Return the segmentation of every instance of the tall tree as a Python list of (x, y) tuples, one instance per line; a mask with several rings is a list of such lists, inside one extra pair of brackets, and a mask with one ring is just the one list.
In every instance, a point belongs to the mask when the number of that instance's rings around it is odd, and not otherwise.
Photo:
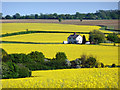
[(86, 43), (86, 39), (85, 35), (83, 35), (83, 39), (82, 44), (85, 44)]
[(13, 15), (13, 19), (20, 19), (20, 17), (21, 17), (19, 13), (15, 13), (17, 14)]
[(113, 41), (111, 42), (114, 42), (114, 47), (116, 42), (117, 43), (119, 39), (116, 33), (110, 33), (109, 35), (108, 33), (107, 40)]
[(100, 32), (102, 31), (96, 30), (94, 30), (90, 32), (89, 37), (90, 42), (95, 42), (93, 43), (97, 44), (101, 43), (105, 41), (105, 37), (104, 33)]
[(35, 19), (38, 19), (39, 18), (38, 14), (35, 14)]
[(6, 19), (11, 19), (11, 16), (10, 15), (6, 15), (5, 18)]

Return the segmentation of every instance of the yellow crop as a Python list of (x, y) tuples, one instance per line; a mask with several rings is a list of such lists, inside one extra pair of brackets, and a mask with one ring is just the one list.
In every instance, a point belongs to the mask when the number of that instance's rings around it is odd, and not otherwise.
[[(14, 36), (4, 37), (1, 39), (4, 41), (11, 41), (26, 42), (51, 42), (52, 43), (57, 42), (62, 43), (63, 41), (67, 41), (68, 36), (72, 34), (64, 33), (32, 33), (34, 34), (30, 34), (18, 35)], [(89, 34), (81, 34), (81, 36), (85, 35), (86, 36), (86, 40), (88, 40), (89, 36)]]
[(83, 68), (79, 69), (72, 69), (54, 70), (50, 70), (44, 71), (46, 70), (36, 71), (32, 71), (32, 77), (27, 78), (11, 79), (2, 79), (2, 87), (5, 88), (118, 88), (118, 68)]
[[(81, 25), (73, 25), (63, 24), (59, 24), (45, 23), (2, 23), (2, 34), (9, 33), (18, 32), (22, 31), (26, 31), (26, 29), (30, 30), (39, 31), (63, 31), (78, 32), (88, 32), (93, 30), (97, 30), (101, 27), (97, 26), (93, 26)], [(101, 30), (103, 32), (109, 32), (111, 31), (107, 31)]]
[(46, 56), (44, 57), (52, 58), (56, 56), (54, 55), (58, 52), (65, 52), (69, 60), (73, 60), (77, 58), (80, 58), (80, 55), (84, 54), (91, 55), (95, 56), (97, 59), (98, 60), (104, 63), (105, 64), (114, 64), (112, 63), (118, 64), (118, 48), (117, 46), (113, 46), (97, 45), (84, 45), (68, 44), (11, 44), (13, 43), (9, 44), (11, 43), (7, 44), (3, 43), (2, 46), (2, 48), (6, 50), (9, 54), (12, 53), (30, 53), (32, 51), (39, 51), (44, 52), (42, 53)]

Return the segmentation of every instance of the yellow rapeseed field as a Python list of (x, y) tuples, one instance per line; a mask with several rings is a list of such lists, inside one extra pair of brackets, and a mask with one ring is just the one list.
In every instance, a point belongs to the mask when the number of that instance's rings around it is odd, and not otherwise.
[[(4, 37), (1, 39), (4, 41), (11, 41), (26, 42), (49, 42), (47, 43), (51, 42), (52, 43), (57, 42), (62, 43), (63, 41), (67, 41), (67, 37), (72, 34), (74, 33), (69, 34), (71, 33), (67, 34), (69, 33), (32, 33), (34, 34), (30, 34), (18, 35), (14, 36)], [(85, 35), (86, 36), (86, 40), (90, 39), (89, 38), (89, 34), (80, 34), (81, 36)]]
[(26, 54), (31, 52), (32, 51), (39, 51), (44, 52), (42, 53), (46, 56), (44, 57), (51, 58), (55, 57), (56, 53), (59, 52), (65, 52), (69, 60), (73, 60), (77, 58), (81, 58), (79, 57), (83, 54), (89, 55), (92, 55), (98, 59), (96, 60), (100, 60), (99, 61), (109, 65), (114, 64), (112, 63), (118, 64), (118, 48), (117, 46), (113, 46), (99, 45), (84, 45), (68, 44), (14, 44), (10, 43), (12, 44), (8, 43), (8, 44), (3, 43), (2, 46), (2, 48), (6, 50), (9, 54), (14, 53), (26, 53)]
[[(2, 23), (2, 34), (9, 33), (18, 32), (22, 31), (26, 31), (26, 29), (31, 30), (32, 30), (36, 31), (34, 30), (39, 31), (63, 31), (78, 32), (88, 32), (94, 30), (98, 30), (101, 28), (98, 26), (94, 26), (80, 25), (75, 25), (61, 24), (46, 23)], [(103, 32), (107, 32), (105, 33), (111, 32), (109, 31), (100, 30)]]
[(79, 69), (72, 69), (54, 70), (50, 70), (32, 71), (32, 77), (27, 78), (11, 79), (2, 79), (2, 88), (118, 88), (118, 68), (83, 68)]

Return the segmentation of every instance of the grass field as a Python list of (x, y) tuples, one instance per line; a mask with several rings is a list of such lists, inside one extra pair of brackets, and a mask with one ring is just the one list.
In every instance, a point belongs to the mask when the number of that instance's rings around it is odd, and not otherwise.
[(45, 57), (50, 58), (52, 58), (56, 56), (54, 55), (58, 52), (65, 52), (69, 60), (73, 60), (80, 57), (80, 55), (84, 54), (91, 55), (95, 56), (97, 59), (98, 60), (104, 63), (105, 64), (110, 64), (110, 65), (114, 63), (117, 64), (118, 64), (118, 47), (116, 46), (112, 46), (96, 45), (81, 45), (65, 44), (14, 44), (10, 43), (12, 44), (8, 43), (8, 44), (3, 43), (2, 46), (2, 48), (6, 50), (9, 54), (12, 53), (30, 53), (32, 51), (40, 51), (44, 53)]
[(55, 70), (51, 70), (43, 71), (45, 70), (39, 71), (32, 71), (32, 77), (28, 78), (11, 79), (2, 79), (2, 87), (5, 88), (118, 88), (118, 68), (87, 68), (83, 68), (81, 69), (77, 69)]
[[(98, 26), (93, 26), (79, 25), (75, 25), (61, 24), (46, 23), (2, 23), (2, 34), (11, 33), (17, 32), (26, 31), (27, 28), (30, 32), (31, 30), (34, 31), (61, 31), (76, 32), (89, 32), (93, 30), (98, 30), (101, 28)], [(110, 33), (112, 32), (108, 31), (101, 30), (102, 32), (106, 33)]]

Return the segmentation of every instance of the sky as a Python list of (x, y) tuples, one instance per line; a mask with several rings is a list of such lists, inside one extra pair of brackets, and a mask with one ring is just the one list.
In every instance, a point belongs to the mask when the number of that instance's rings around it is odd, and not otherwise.
[(8, 15), (14, 15), (16, 13), (20, 13), (22, 15), (38, 14), (42, 13), (47, 14), (55, 13), (62, 14), (75, 14), (76, 12), (85, 13), (94, 13), (98, 10), (113, 10), (118, 9), (118, 3), (116, 2), (2, 2), (2, 10), (3, 16)]

